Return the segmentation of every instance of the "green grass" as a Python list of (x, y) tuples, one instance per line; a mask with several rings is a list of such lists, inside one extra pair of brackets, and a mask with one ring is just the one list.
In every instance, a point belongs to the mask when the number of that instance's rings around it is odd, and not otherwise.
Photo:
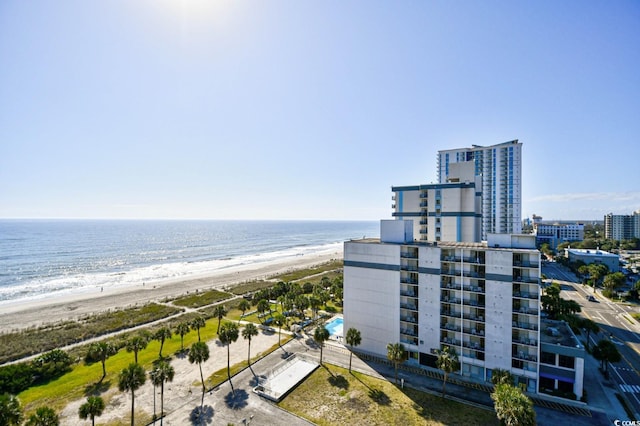
[(216, 290), (211, 290), (204, 292), (198, 292), (185, 296), (179, 298), (172, 301), (173, 305), (182, 306), (195, 309), (204, 306), (209, 305), (228, 298), (232, 297), (232, 293), (223, 292)]
[(631, 313), (631, 315), (636, 321), (640, 322), (640, 313)]
[(166, 306), (154, 303), (150, 303), (143, 306), (120, 310), (105, 312), (81, 318), (77, 321), (67, 321), (0, 335), (0, 363), (22, 358), (26, 356), (43, 352), (58, 348), (94, 337), (129, 328), (138, 325), (147, 323), (173, 315), (182, 311), (180, 308)]
[(281, 407), (318, 425), (350, 424), (385, 425), (498, 425), (499, 423), (493, 411), (473, 407), (407, 388), (401, 390), (392, 383), (355, 372), (349, 373), (347, 369), (327, 364), (319, 368), (279, 403)]
[[(300, 280), (313, 275), (334, 271), (343, 267), (343, 260), (334, 260), (311, 268), (294, 271), (274, 276), (273, 279), (277, 281), (291, 282)], [(318, 281), (322, 277), (317, 277)], [(332, 278), (331, 276), (328, 278)]]

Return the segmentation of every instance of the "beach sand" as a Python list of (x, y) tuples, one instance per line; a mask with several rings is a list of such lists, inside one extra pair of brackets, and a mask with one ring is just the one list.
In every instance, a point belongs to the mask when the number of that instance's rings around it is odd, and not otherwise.
[(214, 272), (205, 276), (201, 276), (155, 282), (140, 283), (132, 287), (98, 288), (78, 293), (25, 301), (14, 301), (0, 306), (0, 331), (4, 332), (66, 320), (71, 320), (91, 314), (113, 309), (145, 304), (154, 301), (160, 301), (166, 298), (174, 298), (198, 290), (230, 288), (233, 284), (265, 278), (292, 270), (303, 269), (335, 259), (343, 259), (342, 245), (338, 245), (330, 249), (313, 254), (253, 264), (237, 266)]

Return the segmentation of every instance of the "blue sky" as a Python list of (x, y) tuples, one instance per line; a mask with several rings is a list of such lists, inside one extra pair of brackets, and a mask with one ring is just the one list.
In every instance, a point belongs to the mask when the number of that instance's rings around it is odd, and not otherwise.
[(0, 6), (0, 217), (198, 218), (273, 219), (333, 219), (374, 220), (391, 217), (391, 186), (430, 183), (436, 180), (436, 151), (519, 139), (523, 144), (523, 218), (535, 213), (547, 219), (600, 219), (606, 213), (628, 214), (640, 208), (640, 1), (230, 1), (112, 1), (3, 1)]

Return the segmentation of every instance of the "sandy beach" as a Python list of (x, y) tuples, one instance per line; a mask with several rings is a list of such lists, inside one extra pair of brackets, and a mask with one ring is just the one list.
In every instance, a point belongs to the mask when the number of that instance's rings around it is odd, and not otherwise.
[(238, 283), (265, 278), (292, 270), (302, 269), (343, 257), (342, 245), (338, 245), (330, 249), (312, 254), (254, 264), (236, 266), (214, 272), (205, 276), (197, 276), (175, 280), (141, 283), (129, 287), (97, 288), (79, 293), (74, 293), (61, 296), (22, 301), (14, 301), (0, 306), (0, 332), (26, 328), (59, 321), (74, 319), (90, 314), (112, 309), (144, 304), (153, 301), (180, 296), (197, 290), (222, 289)]

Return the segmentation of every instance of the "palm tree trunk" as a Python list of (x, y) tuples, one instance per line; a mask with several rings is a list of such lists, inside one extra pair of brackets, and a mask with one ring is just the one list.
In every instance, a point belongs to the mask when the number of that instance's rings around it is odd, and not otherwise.
[(250, 348), (251, 340), (249, 340), (248, 345), (248, 364), (249, 368), (251, 366), (250, 355)]
[(202, 408), (204, 397), (204, 395), (206, 391), (205, 384), (202, 371), (201, 363), (199, 363), (200, 372), (202, 384), (202, 399), (201, 406)]
[(100, 382), (102, 382), (106, 376), (106, 360), (102, 360), (102, 379), (101, 377)]
[(163, 406), (164, 386), (164, 380), (161, 384), (161, 404), (160, 421), (160, 425), (162, 426), (163, 424), (163, 419), (164, 415)]
[(227, 344), (227, 350), (228, 354), (227, 361), (227, 365), (228, 379), (232, 390), (232, 394), (235, 395), (235, 393), (231, 379), (230, 372), (230, 344)]
[(446, 396), (445, 395), (445, 390), (447, 378), (447, 373), (445, 373), (444, 376), (443, 382), (442, 397)]
[(131, 390), (132, 396), (131, 414), (131, 426), (134, 426), (134, 402), (135, 400), (134, 391), (133, 389)]
[(351, 372), (352, 360), (352, 352), (350, 352), (350, 357), (349, 368), (349, 372)]
[(153, 390), (153, 418), (155, 424), (156, 416), (156, 387), (154, 383)]

